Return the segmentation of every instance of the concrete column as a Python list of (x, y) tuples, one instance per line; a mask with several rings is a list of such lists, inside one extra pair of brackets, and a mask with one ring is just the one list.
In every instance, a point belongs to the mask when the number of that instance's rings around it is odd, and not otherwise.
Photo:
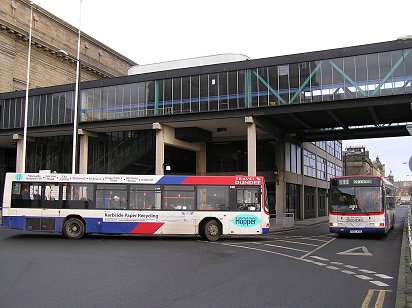
[(285, 161), (285, 151), (284, 144), (277, 141), (275, 151), (275, 157), (276, 159), (275, 164), (277, 169), (273, 172), (277, 172), (277, 176), (275, 173), (276, 185), (276, 213), (282, 214), (286, 212), (286, 191), (287, 187), (286, 183), (284, 179)]
[[(197, 161), (196, 165), (197, 173), (206, 173), (206, 161), (205, 144), (193, 143), (181, 140), (175, 138), (175, 128), (163, 124), (157, 123), (153, 123), (153, 127), (156, 131), (156, 161), (155, 165), (156, 175), (164, 175), (164, 161), (165, 153), (164, 155), (165, 144), (175, 147), (188, 150), (193, 151), (200, 154), (196, 154)], [(172, 170), (173, 172), (173, 166), (171, 166)]]
[(79, 149), (80, 153), (79, 158), (79, 173), (82, 174), (87, 174), (88, 160), (88, 140), (89, 136), (87, 135), (80, 135), (79, 138)]
[(318, 191), (318, 187), (315, 187), (314, 198), (314, 214), (315, 218), (319, 217), (319, 204)]
[(300, 212), (301, 220), (303, 220), (305, 219), (304, 215), (305, 201), (304, 203), (305, 199), (305, 194), (304, 196), (305, 189), (303, 184), (302, 183), (300, 190)]
[(79, 150), (80, 154), (78, 164), (79, 162), (79, 173), (82, 174), (87, 174), (88, 164), (88, 143), (89, 137), (97, 137), (97, 134), (96, 134), (92, 132), (81, 129), (78, 129), (79, 141)]
[(248, 164), (248, 175), (251, 176), (256, 176), (256, 125), (254, 121), (253, 117), (249, 116), (245, 117), (245, 121), (247, 124), (247, 142)]
[(165, 146), (164, 139), (164, 132), (160, 123), (153, 123), (153, 127), (156, 131), (156, 147), (155, 168), (155, 174), (158, 175), (164, 175), (164, 150)]
[(200, 145), (199, 143), (201, 150), (196, 152), (196, 175), (205, 175), (206, 173), (206, 145), (205, 143), (201, 143)]
[(23, 171), (22, 161), (23, 159), (23, 136), (19, 134), (13, 134), (13, 140), (15, 140), (17, 146), (16, 153), (16, 172), (18, 173)]

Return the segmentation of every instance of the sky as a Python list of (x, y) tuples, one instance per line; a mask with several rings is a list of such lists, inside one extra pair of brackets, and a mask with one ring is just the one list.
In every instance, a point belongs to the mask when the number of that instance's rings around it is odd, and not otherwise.
[[(254, 59), (389, 41), (405, 35), (412, 35), (412, 25), (410, 21), (410, 13), (412, 9), (412, 0), (399, 0), (391, 2), (381, 2), (374, 0), (352, 0), (340, 1), (314, 0), (310, 1), (300, 0), (277, 1), (271, 0), (212, 0), (204, 1), (182, 0), (116, 0), (82, 0), (80, 9), (80, 0), (33, 0), (33, 2), (74, 26), (79, 27), (79, 12), (81, 11), (80, 29), (87, 34), (139, 64), (147, 64), (187, 58), (228, 53), (244, 54)], [(354, 145), (364, 145), (368, 150), (373, 161), (378, 155), (380, 160), (386, 167), (386, 176), (391, 169), (396, 180), (412, 180), (412, 172), (404, 162), (408, 162), (412, 154), (412, 137), (397, 137), (343, 141), (343, 148)]]

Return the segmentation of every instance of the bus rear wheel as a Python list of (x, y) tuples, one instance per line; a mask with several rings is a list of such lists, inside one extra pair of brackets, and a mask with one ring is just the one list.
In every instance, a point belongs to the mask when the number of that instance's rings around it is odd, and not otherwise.
[(209, 220), (204, 224), (204, 228), (202, 233), (201, 234), (209, 241), (217, 241), (220, 237), (222, 233), (222, 229), (220, 223), (215, 220)]
[(66, 238), (71, 239), (79, 239), (83, 237), (85, 233), (85, 226), (82, 220), (81, 220), (77, 218), (68, 218), (70, 219), (66, 220), (63, 226), (63, 233)]

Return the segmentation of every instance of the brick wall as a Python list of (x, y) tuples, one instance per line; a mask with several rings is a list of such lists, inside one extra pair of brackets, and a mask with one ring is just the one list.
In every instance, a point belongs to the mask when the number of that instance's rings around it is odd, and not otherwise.
[[(36, 5), (33, 5), (33, 19), (30, 70), (30, 88), (50, 86), (75, 82), (76, 72), (77, 42), (78, 30), (74, 27)], [(6, 92), (18, 90), (24, 90), (26, 86), (27, 70), (28, 39), (30, 16), (30, 10), (29, 1), (23, 0), (1, 0), (0, 5), (0, 65), (1, 69), (0, 80), (0, 92)], [(82, 33), (80, 50), (81, 68), (81, 80), (86, 81), (118, 76), (127, 75), (127, 70), (136, 63), (125, 57), (86, 34)], [(63, 49), (67, 54), (58, 52)]]

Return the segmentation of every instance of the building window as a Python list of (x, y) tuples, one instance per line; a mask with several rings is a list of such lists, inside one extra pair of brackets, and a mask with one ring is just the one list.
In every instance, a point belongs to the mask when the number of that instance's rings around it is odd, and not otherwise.
[(335, 164), (334, 164), (331, 162), (327, 161), (327, 178), (328, 182), (332, 177), (335, 177), (336, 173), (336, 168)]
[(316, 155), (310, 151), (304, 150), (304, 175), (311, 177), (316, 177)]
[(327, 141), (327, 150), (328, 154), (333, 155), (331, 156), (335, 156), (335, 145), (334, 141)]
[(339, 141), (335, 141), (335, 157), (340, 160), (342, 160), (342, 143)]
[(317, 159), (317, 178), (322, 180), (326, 180), (326, 161), (325, 159), (318, 156)]
[(302, 173), (301, 168), (302, 161), (301, 154), (301, 147), (297, 145), (288, 143), (285, 143), (285, 170), (291, 172), (295, 173), (300, 174)]
[(326, 141), (317, 141), (316, 144), (316, 146), (324, 151), (326, 151)]

